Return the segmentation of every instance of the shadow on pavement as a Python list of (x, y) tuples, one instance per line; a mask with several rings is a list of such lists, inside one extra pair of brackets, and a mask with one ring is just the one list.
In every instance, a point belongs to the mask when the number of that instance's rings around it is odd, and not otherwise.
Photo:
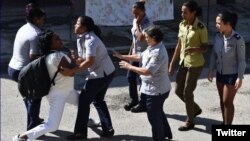
[[(111, 141), (109, 140), (114, 141), (152, 141), (152, 138), (150, 137), (139, 136), (129, 135), (114, 135), (113, 137), (109, 138), (101, 138), (97, 137), (93, 138), (88, 138), (89, 141)], [(72, 133), (70, 132), (61, 130), (57, 130), (57, 131), (51, 133), (57, 136), (59, 137), (55, 137), (43, 135), (44, 136), (39, 137), (39, 140), (44, 141), (67, 141), (66, 137)], [(97, 132), (97, 134), (100, 134), (101, 130), (97, 128), (90, 128), (95, 132)], [(175, 140), (170, 140), (173, 141)]]
[[(199, 132), (208, 133), (206, 134), (211, 134), (212, 126), (213, 125), (218, 125), (222, 123), (222, 121), (212, 119), (208, 118), (200, 117), (196, 117), (195, 120), (195, 125), (202, 125), (205, 126), (205, 130), (197, 127), (198, 126), (194, 126), (196, 127), (192, 130), (195, 130)], [(170, 118), (182, 121), (184, 122), (186, 119), (186, 115), (182, 115), (172, 114), (173, 115), (169, 114), (166, 114), (167, 118)]]

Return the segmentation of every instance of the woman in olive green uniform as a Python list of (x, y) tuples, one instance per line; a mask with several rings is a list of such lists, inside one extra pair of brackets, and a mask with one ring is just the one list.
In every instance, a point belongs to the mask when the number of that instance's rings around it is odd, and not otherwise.
[(193, 93), (196, 87), (197, 81), (201, 73), (204, 64), (204, 60), (203, 53), (206, 52), (208, 44), (208, 37), (207, 30), (204, 24), (199, 20), (197, 16), (200, 16), (201, 10), (195, 1), (188, 1), (182, 5), (182, 13), (183, 21), (179, 24), (178, 42), (172, 59), (170, 63), (169, 70), (170, 75), (174, 75), (174, 65), (178, 58), (180, 58), (179, 65), (176, 78), (176, 87), (175, 92), (177, 95), (185, 104), (187, 115), (187, 119), (184, 125), (178, 128), (181, 131), (185, 131), (194, 128), (194, 119), (197, 115), (201, 114), (201, 109), (198, 104), (194, 102), (194, 97)]

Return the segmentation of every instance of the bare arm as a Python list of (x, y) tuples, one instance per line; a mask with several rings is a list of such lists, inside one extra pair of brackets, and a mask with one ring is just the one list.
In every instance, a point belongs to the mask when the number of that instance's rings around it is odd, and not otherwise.
[(137, 37), (139, 42), (146, 40), (145, 39), (145, 38), (141, 30), (140, 25), (141, 22), (144, 16), (145, 15), (140, 15), (142, 16), (138, 16), (136, 19), (136, 27), (137, 31), (136, 31), (137, 33)]
[(144, 75), (147, 76), (151, 75), (150, 71), (148, 69), (141, 67), (137, 67), (132, 65), (125, 61), (121, 61), (120, 63), (119, 61), (120, 68), (124, 68), (134, 72), (140, 75)]
[(128, 55), (123, 55), (116, 51), (113, 51), (113, 56), (117, 57), (118, 58), (123, 60), (132, 61), (139, 62), (140, 60), (140, 56), (136, 54)]
[(208, 43), (204, 43), (199, 47), (189, 47), (185, 49), (185, 53), (189, 54), (198, 53), (205, 53), (207, 51), (208, 47)]
[(172, 59), (169, 66), (169, 74), (172, 75), (174, 74), (174, 65), (177, 60), (178, 58), (179, 60), (181, 48), (181, 41), (179, 37), (175, 50), (175, 51), (173, 55)]
[(132, 53), (132, 49), (133, 51), (134, 46), (133, 42), (132, 42), (128, 55), (131, 55)]
[(76, 73), (81, 72), (81, 71), (86, 69), (90, 67), (94, 64), (95, 58), (94, 56), (90, 56), (86, 58), (87, 59), (83, 61), (80, 65), (73, 68), (74, 69), (70, 69), (62, 67), (61, 66), (62, 71), (61, 73), (66, 76), (71, 76), (75, 74)]

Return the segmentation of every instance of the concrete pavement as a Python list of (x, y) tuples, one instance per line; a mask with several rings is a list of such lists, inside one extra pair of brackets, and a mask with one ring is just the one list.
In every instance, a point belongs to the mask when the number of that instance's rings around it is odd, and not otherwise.
[[(221, 114), (219, 106), (219, 99), (216, 88), (215, 83), (216, 82), (210, 83), (206, 80), (207, 69), (205, 68), (198, 82), (197, 88), (195, 91), (195, 100), (201, 107), (203, 111), (196, 119), (196, 124), (194, 130), (183, 132), (178, 131), (178, 127), (183, 124), (186, 118), (185, 108), (183, 103), (174, 93), (174, 77), (172, 77), (172, 89), (169, 97), (165, 102), (164, 109), (173, 132), (173, 141), (211, 141), (211, 124), (221, 124)], [(108, 90), (106, 99), (111, 115), (115, 132), (115, 136), (109, 139), (101, 138), (97, 135), (101, 132), (100, 128), (89, 128), (88, 137), (90, 141), (151, 141), (151, 128), (147, 119), (146, 113), (134, 113), (128, 112), (123, 109), (123, 105), (128, 101), (128, 88), (126, 79), (124, 75), (117, 75), (113, 81), (110, 88)], [(23, 101), (18, 92), (16, 83), (10, 80), (4, 75), (1, 79), (1, 141), (7, 141), (11, 140), (11, 137), (25, 130), (26, 126), (26, 113)], [(250, 75), (246, 73), (242, 88), (238, 92), (235, 99), (235, 113), (234, 124), (245, 124), (250, 125), (250, 111), (249, 113), (250, 106), (249, 102), (250, 98)], [(42, 141), (66, 141), (66, 136), (70, 134), (73, 130), (77, 110), (75, 106), (68, 104), (66, 104), (62, 120), (58, 131), (52, 133), (48, 133), (37, 140)], [(43, 97), (40, 116), (47, 119), (48, 109), (48, 101)], [(98, 120), (98, 117), (96, 111), (92, 106), (90, 116)]]

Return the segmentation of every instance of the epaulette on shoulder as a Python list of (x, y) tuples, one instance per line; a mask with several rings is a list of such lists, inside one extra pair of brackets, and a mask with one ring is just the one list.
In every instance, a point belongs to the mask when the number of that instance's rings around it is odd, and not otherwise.
[(234, 33), (234, 37), (238, 40), (242, 37), (240, 35), (236, 33), (235, 35)]
[(199, 22), (198, 22), (197, 26), (202, 29), (205, 27), (203, 23)]
[(90, 35), (88, 34), (85, 35), (85, 40), (86, 40), (90, 39)]

